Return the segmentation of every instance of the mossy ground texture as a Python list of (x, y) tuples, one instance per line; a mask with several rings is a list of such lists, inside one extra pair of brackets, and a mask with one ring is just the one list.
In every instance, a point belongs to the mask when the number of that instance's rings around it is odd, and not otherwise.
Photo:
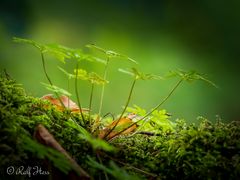
[[(172, 131), (161, 131), (157, 134), (136, 134), (132, 136), (119, 136), (111, 141), (110, 144), (115, 147), (115, 151), (106, 152), (102, 149), (93, 148), (91, 143), (82, 137), (80, 132), (69, 126), (68, 121), (73, 120), (81, 126), (81, 119), (79, 115), (68, 112), (60, 112), (48, 102), (26, 95), (22, 87), (9, 77), (0, 77), (0, 174), (0, 179), (25, 179), (46, 178), (39, 174), (37, 176), (19, 175), (9, 175), (6, 169), (10, 166), (16, 167), (23, 166), (41, 166), (43, 170), (51, 171), (47, 178), (54, 179), (53, 172), (48, 168), (49, 164), (67, 175), (71, 167), (62, 154), (37, 142), (33, 136), (35, 129), (38, 124), (44, 125), (60, 144), (93, 179), (240, 179), (240, 122), (223, 123), (219, 121), (215, 123), (202, 119), (199, 125), (192, 124), (188, 125), (182, 120), (175, 121)], [(84, 129), (89, 130), (89, 126), (85, 125)]]

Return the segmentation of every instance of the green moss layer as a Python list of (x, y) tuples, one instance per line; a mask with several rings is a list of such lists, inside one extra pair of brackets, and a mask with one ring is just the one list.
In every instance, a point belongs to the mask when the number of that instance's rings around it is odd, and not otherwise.
[[(33, 134), (36, 126), (41, 123), (51, 132), (58, 141), (78, 163), (85, 170), (95, 179), (105, 179), (107, 175), (111, 179), (124, 179), (136, 177), (129, 174), (135, 174), (141, 179), (240, 179), (240, 129), (239, 122), (234, 122), (227, 124), (219, 122), (214, 124), (204, 119), (198, 126), (194, 125), (187, 125), (183, 120), (175, 122), (172, 132), (163, 132), (155, 136), (149, 135), (137, 134), (131, 137), (121, 136), (114, 139), (111, 144), (115, 146), (117, 151), (109, 153), (99, 150), (94, 150), (89, 142), (83, 139), (79, 138), (79, 132), (68, 126), (66, 122), (72, 119), (81, 125), (81, 119), (78, 114), (72, 115), (68, 112), (60, 112), (50, 105), (50, 104), (39, 99), (27, 96), (21, 86), (11, 79), (4, 77), (0, 77), (0, 159), (1, 179), (9, 179), (9, 175), (6, 172), (7, 167), (23, 165), (27, 166), (36, 165), (44, 166), (43, 159), (48, 160), (56, 167), (67, 174), (70, 169), (69, 165), (62, 155), (36, 142), (33, 138)], [(28, 179), (28, 176), (16, 176), (15, 179)], [(89, 129), (86, 125), (85, 129)], [(102, 162), (98, 164), (95, 162)]]

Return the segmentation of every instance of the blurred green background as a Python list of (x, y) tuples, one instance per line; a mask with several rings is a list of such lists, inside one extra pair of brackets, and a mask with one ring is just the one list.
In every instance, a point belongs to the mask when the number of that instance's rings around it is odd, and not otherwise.
[[(94, 43), (104, 48), (113, 50), (127, 55), (136, 60), (140, 63), (138, 68), (143, 72), (163, 75), (169, 71), (179, 68), (186, 70), (194, 69), (205, 74), (218, 85), (220, 89), (216, 89), (201, 82), (197, 82), (190, 84), (184, 83), (163, 107), (173, 115), (173, 119), (184, 118), (189, 122), (196, 122), (199, 115), (215, 121), (217, 115), (221, 116), (225, 121), (239, 120), (240, 86), (239, 82), (240, 28), (240, 0), (220, 1), (199, 0), (195, 1), (182, 1), (174, 0), (170, 1), (116, 0), (91, 0), (87, 1), (73, 0), (66, 1), (60, 0), (43, 0), (39, 1), (23, 0), (0, 0), (0, 69), (5, 68), (11, 76), (24, 86), (29, 94), (40, 97), (48, 92), (39, 82), (47, 82), (42, 69), (39, 52), (31, 46), (15, 44), (11, 40), (13, 36), (28, 38), (44, 43), (58, 43), (75, 48), (82, 48), (85, 44)], [(104, 102), (103, 114), (109, 112), (116, 114), (120, 113), (121, 107), (126, 101), (131, 80), (128, 76), (117, 71), (118, 67), (129, 67), (133, 65), (126, 62), (116, 60), (111, 62), (111, 68), (108, 78), (111, 82), (106, 87), (106, 92)], [(169, 91), (178, 79), (172, 79), (163, 81), (139, 81), (134, 92), (131, 105), (136, 104), (144, 108), (149, 109), (156, 105)], [(47, 67), (54, 84), (66, 88), (67, 81), (65, 76), (58, 70), (57, 66), (65, 67), (69, 71), (74, 67), (74, 63), (70, 61), (65, 66), (53, 58), (47, 56)], [(89, 86), (85, 83), (80, 83), (80, 93), (84, 106), (88, 106)], [(100, 73), (103, 73), (103, 65), (99, 64), (86, 63), (81, 65), (88, 69), (93, 69)], [(95, 108), (96, 112), (99, 101), (99, 87), (94, 96)]]

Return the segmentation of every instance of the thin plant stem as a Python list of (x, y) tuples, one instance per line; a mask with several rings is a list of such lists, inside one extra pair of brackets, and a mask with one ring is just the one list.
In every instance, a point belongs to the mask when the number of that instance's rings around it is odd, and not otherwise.
[[(46, 68), (45, 59), (43, 54), (41, 51), (41, 56), (43, 68), (45, 75), (50, 85), (53, 86), (53, 84), (47, 72)], [(58, 93), (56, 91), (55, 94), (56, 96), (60, 102), (62, 106), (62, 108), (63, 106), (65, 110), (66, 108), (66, 107), (62, 101)]]
[[(98, 115), (96, 119), (93, 124), (92, 132), (93, 132), (99, 128), (99, 122), (101, 119), (101, 114), (103, 102), (105, 87), (104, 83), (101, 90), (101, 94), (99, 108)], [(104, 71), (103, 79), (106, 80), (108, 67), (110, 59), (108, 58), (110, 57), (107, 57), (107, 61), (105, 66)]]
[(53, 86), (53, 84), (49, 76), (48, 75), (46, 68), (45, 61), (45, 59), (43, 53), (41, 53), (42, 63), (45, 75), (51, 86)]
[(137, 80), (135, 77), (134, 80), (131, 86), (131, 87), (127, 101), (125, 106), (121, 114), (116, 123), (113, 127), (112, 129), (111, 129), (105, 134), (104, 139), (112, 132), (120, 121), (124, 114), (129, 104), (133, 91), (135, 85)]
[[(105, 88), (105, 85), (103, 84), (101, 92), (101, 96), (100, 101), (99, 110), (98, 114), (100, 118), (101, 115), (102, 108), (103, 102)], [(108, 56), (104, 71), (104, 74), (103, 79), (106, 80), (108, 67), (109, 63), (109, 59), (110, 60)]]
[(91, 91), (89, 105), (89, 120), (91, 126), (91, 117), (92, 103), (93, 96), (94, 88), (94, 83), (92, 83), (91, 86)]
[[(68, 82), (67, 87), (68, 93), (70, 89), (70, 78), (68, 78)], [(70, 96), (68, 94), (68, 110), (70, 106)]]
[(141, 121), (143, 120), (150, 115), (167, 101), (179, 86), (183, 81), (183, 79), (180, 79), (173, 88), (167, 96), (156, 106), (144, 116), (137, 121), (131, 124), (131, 125), (119, 132), (109, 139), (110, 140), (117, 136), (123, 132), (127, 129), (128, 129), (135, 125)]
[(75, 91), (77, 99), (78, 105), (80, 109), (80, 113), (83, 121), (85, 123), (84, 115), (83, 114), (81, 105), (78, 91), (78, 69), (79, 63), (77, 60), (76, 69), (75, 86)]

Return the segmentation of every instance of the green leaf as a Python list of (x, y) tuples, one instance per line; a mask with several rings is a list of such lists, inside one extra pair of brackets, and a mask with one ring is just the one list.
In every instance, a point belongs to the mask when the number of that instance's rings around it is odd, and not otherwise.
[(188, 82), (192, 82), (196, 80), (201, 80), (217, 88), (218, 88), (216, 84), (209, 80), (205, 77), (204, 78), (204, 74), (201, 74), (197, 72), (192, 70), (187, 72), (188, 71), (185, 71), (178, 69), (179, 70), (171, 71), (165, 76), (168, 77), (179, 77), (183, 80)]
[(49, 44), (49, 46), (60, 51), (65, 54), (67, 54), (70, 59), (83, 60), (92, 61), (96, 61), (96, 59), (92, 56), (89, 54), (87, 54), (83, 53), (81, 49), (76, 49), (67, 47), (57, 44)]
[(20, 43), (33, 45), (35, 47), (40, 50), (41, 53), (48, 53), (52, 55), (62, 62), (65, 63), (65, 58), (70, 58), (70, 57), (66, 52), (62, 51), (62, 49), (57, 46), (59, 45), (53, 44), (42, 44), (32, 40), (20, 38), (14, 37), (13, 40), (15, 42)]
[(44, 51), (44, 47), (43, 44), (38, 43), (32, 40), (26, 39), (21, 38), (13, 37), (13, 42), (19, 43), (28, 44), (32, 45), (37, 48), (42, 52)]
[(105, 80), (102, 77), (97, 74), (98, 73), (92, 72), (88, 73), (87, 71), (83, 69), (80, 69), (76, 70), (75, 68), (73, 78), (75, 78), (76, 77), (76, 73), (77, 73), (77, 78), (83, 80), (88, 80), (90, 83), (99, 85), (103, 85), (109, 82)]
[(151, 79), (155, 80), (159, 80), (163, 79), (162, 77), (157, 75), (151, 74), (146, 74), (139, 71), (135, 68), (132, 68), (131, 71), (122, 69), (117, 69), (121, 72), (132, 76), (135, 76), (136, 79), (147, 80), (153, 80)]
[(94, 72), (92, 72), (88, 74), (88, 79), (90, 82), (90, 83), (99, 85), (103, 85), (109, 82), (105, 80), (96, 73)]
[(82, 60), (93, 61), (97, 61), (94, 57), (88, 54), (83, 53), (81, 49), (75, 49), (63, 46), (55, 43), (47, 44), (42, 44), (32, 40), (19, 38), (14, 37), (13, 40), (14, 42), (28, 44), (32, 45), (37, 48), (42, 52), (40, 53), (48, 53), (52, 55), (59, 60), (64, 63), (65, 63), (65, 59), (71, 59)]
[(82, 69), (74, 69), (74, 76), (75, 78), (77, 74), (77, 78), (83, 80), (88, 80), (88, 74), (86, 70)]
[(61, 88), (54, 85), (47, 84), (45, 83), (40, 83), (42, 84), (46, 87), (45, 88), (55, 93), (56, 93), (67, 96), (71, 96), (72, 94), (65, 90)]
[(104, 50), (104, 49), (97, 46), (93, 44), (90, 44), (86, 45), (87, 48), (94, 49), (106, 54), (106, 50)]
[(69, 79), (70, 79), (74, 78), (74, 74), (68, 73), (67, 71), (60, 67), (58, 67), (60, 71), (61, 70), (68, 78)]
[(133, 105), (133, 107), (127, 107), (127, 112), (133, 113), (140, 116), (145, 116), (147, 112), (146, 111), (146, 110), (136, 105)]
[(88, 47), (88, 48), (97, 50), (103, 53), (109, 58), (120, 58), (125, 59), (132, 62), (136, 64), (138, 64), (137, 61), (136, 61), (129, 57), (125, 55), (123, 55), (111, 50), (106, 50), (93, 44), (90, 44), (85, 46)]
[(47, 53), (51, 54), (52, 55), (59, 60), (64, 63), (65, 63), (65, 59), (69, 59), (71, 58), (71, 54), (66, 51), (62, 51), (64, 50), (60, 47), (63, 47), (57, 44), (45, 44), (44, 47), (44, 52)]
[(94, 57), (92, 57), (95, 61), (101, 63), (105, 65), (107, 64), (107, 61), (100, 58)]
[(126, 74), (131, 76), (135, 76), (136, 75), (132, 72), (124, 69), (119, 68), (118, 71)]
[(170, 117), (165, 109), (161, 110), (157, 110), (153, 111), (152, 115), (149, 121), (149, 123), (152, 127), (153, 130), (161, 129), (163, 132), (168, 131), (173, 131), (173, 127), (174, 123), (169, 120), (169, 116)]

